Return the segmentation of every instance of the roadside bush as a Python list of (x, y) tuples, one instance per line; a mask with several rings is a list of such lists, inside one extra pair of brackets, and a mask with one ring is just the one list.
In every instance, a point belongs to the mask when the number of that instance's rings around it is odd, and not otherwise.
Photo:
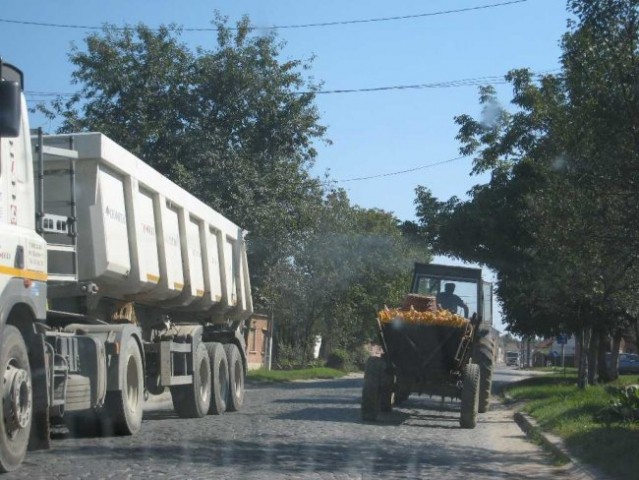
[(370, 351), (366, 347), (362, 346), (357, 348), (353, 354), (353, 358), (352, 360), (355, 367), (359, 370), (364, 370), (365, 365), (367, 361), (370, 356)]
[(305, 348), (298, 344), (290, 344), (282, 342), (278, 344), (278, 348), (276, 358), (276, 365), (279, 369), (286, 370), (304, 368), (308, 366), (311, 360), (309, 354)]
[(335, 349), (327, 356), (326, 367), (344, 371), (351, 369), (353, 364), (351, 354), (345, 350), (341, 349)]
[(639, 385), (630, 385), (623, 387), (608, 387), (606, 390), (612, 397), (609, 405), (598, 413), (597, 418), (600, 421), (609, 424), (615, 422), (639, 422)]

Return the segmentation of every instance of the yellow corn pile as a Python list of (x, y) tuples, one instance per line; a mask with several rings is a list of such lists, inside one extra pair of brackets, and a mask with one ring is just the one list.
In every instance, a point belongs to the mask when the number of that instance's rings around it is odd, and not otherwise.
[(462, 316), (454, 314), (447, 310), (441, 309), (435, 312), (431, 311), (418, 311), (412, 307), (408, 310), (404, 310), (396, 308), (390, 309), (386, 307), (378, 313), (378, 317), (381, 323), (391, 323), (397, 320), (411, 324), (428, 325), (436, 325), (461, 328), (466, 326), (470, 322)]

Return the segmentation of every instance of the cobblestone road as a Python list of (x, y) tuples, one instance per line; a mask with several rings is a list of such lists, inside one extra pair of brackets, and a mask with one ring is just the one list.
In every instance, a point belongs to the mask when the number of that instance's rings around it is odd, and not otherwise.
[(527, 441), (512, 419), (512, 412), (495, 403), (490, 412), (482, 415), (476, 430), (460, 430), (458, 420), (458, 403), (443, 404), (420, 397), (410, 398), (403, 407), (383, 416), (376, 425), (360, 421), (359, 401), (362, 378), (347, 378), (336, 381), (316, 381), (274, 386), (249, 385), (243, 411), (191, 421), (178, 419), (168, 405), (154, 404), (155, 410), (145, 412), (142, 431), (134, 437), (106, 438), (69, 438), (54, 440), (52, 451), (30, 452), (24, 465), (17, 472), (1, 476), (2, 480), (19, 479), (73, 479), (77, 478), (152, 479), (301, 479), (315, 480), (336, 479), (496, 479), (572, 479), (567, 469), (553, 466), (549, 457), (536, 446)]

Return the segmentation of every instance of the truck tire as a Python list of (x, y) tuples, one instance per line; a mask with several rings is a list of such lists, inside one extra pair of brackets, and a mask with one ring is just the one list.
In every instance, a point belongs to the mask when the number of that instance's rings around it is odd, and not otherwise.
[(206, 415), (209, 409), (211, 401), (211, 366), (209, 356), (206, 348), (204, 344), (200, 342), (197, 347), (194, 353), (193, 370), (193, 380), (192, 384), (174, 386), (170, 388), (175, 412), (182, 418), (200, 418)]
[(366, 421), (375, 421), (379, 415), (380, 407), (380, 397), (381, 377), (385, 367), (384, 360), (379, 357), (369, 357), (366, 363), (365, 368), (364, 380), (362, 392), (361, 409), (362, 419)]
[(7, 472), (15, 470), (22, 462), (26, 454), (33, 416), (33, 394), (31, 374), (26, 345), (19, 330), (15, 326), (5, 325), (0, 338), (0, 367), (4, 375), (0, 400), (2, 412), (0, 416), (0, 471)]
[(227, 411), (239, 411), (243, 404), (244, 396), (244, 383), (245, 375), (244, 368), (239, 350), (235, 344), (225, 344), (224, 348), (227, 359), (229, 375), (229, 390), (227, 402)]
[(478, 412), (483, 413), (487, 412), (489, 408), (492, 384), (492, 379), (494, 359), (494, 341), (491, 335), (489, 334), (480, 338), (475, 347), (475, 351), (473, 357), (473, 362), (478, 364), (480, 369), (480, 388)]
[(215, 342), (205, 343), (211, 366), (211, 380), (212, 390), (209, 414), (214, 414), (219, 415), (225, 412), (227, 408), (227, 402), (229, 395), (229, 373), (227, 357), (222, 344)]
[(475, 428), (477, 419), (479, 399), (479, 393), (480, 373), (479, 366), (473, 363), (469, 363), (464, 367), (462, 381), (461, 410), (460, 424), (461, 428), (470, 429)]
[(142, 423), (144, 396), (144, 375), (141, 352), (135, 337), (129, 336), (121, 347), (120, 372), (119, 372), (123, 388), (120, 390), (107, 392), (105, 400), (105, 416), (103, 420), (103, 434), (112, 433), (116, 435), (133, 435), (139, 431)]

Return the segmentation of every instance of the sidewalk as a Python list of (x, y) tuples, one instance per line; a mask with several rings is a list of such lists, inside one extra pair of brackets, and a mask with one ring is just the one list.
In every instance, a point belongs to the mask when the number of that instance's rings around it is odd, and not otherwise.
[(521, 429), (532, 441), (540, 443), (542, 447), (551, 453), (561, 462), (566, 462), (566, 466), (567, 470), (575, 480), (612, 480), (610, 477), (591, 466), (585, 464), (579, 460), (569, 452), (561, 438), (549, 432), (544, 432), (534, 419), (525, 413), (514, 408), (513, 413), (514, 420)]

